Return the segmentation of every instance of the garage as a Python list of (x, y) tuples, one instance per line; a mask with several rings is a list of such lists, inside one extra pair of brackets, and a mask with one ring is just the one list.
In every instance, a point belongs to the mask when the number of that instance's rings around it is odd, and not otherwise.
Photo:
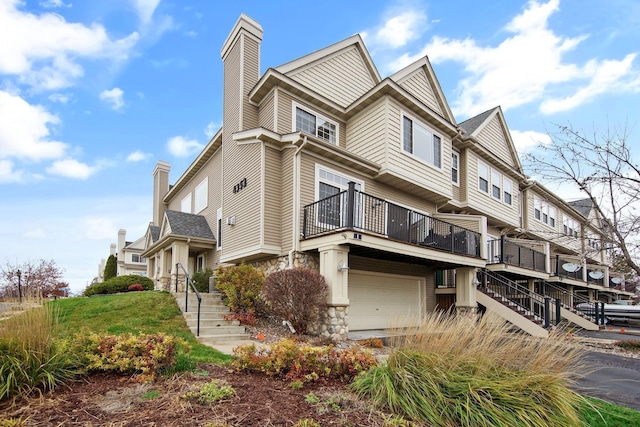
[(423, 311), (425, 290), (425, 280), (421, 277), (387, 274), (351, 270), (349, 274), (348, 295), (350, 304), (349, 309), (349, 331), (376, 329), (385, 329), (391, 326), (398, 326), (398, 322), (417, 324)]

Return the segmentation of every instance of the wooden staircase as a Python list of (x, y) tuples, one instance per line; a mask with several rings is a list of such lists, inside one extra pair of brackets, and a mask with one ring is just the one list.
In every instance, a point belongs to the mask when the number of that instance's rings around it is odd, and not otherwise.
[(524, 317), (530, 321), (538, 325), (543, 326), (544, 322), (542, 318), (531, 311), (515, 303), (507, 298), (503, 296), (491, 289), (488, 288), (481, 291), (493, 299)]
[(239, 321), (235, 320), (226, 320), (225, 316), (229, 314), (230, 310), (223, 302), (220, 294), (216, 292), (212, 293), (201, 293), (202, 300), (200, 310), (200, 327), (198, 336), (198, 301), (195, 293), (188, 293), (187, 307), (188, 311), (185, 311), (185, 292), (174, 293), (176, 300), (191, 331), (201, 343), (212, 346), (216, 344), (249, 339), (249, 335)]

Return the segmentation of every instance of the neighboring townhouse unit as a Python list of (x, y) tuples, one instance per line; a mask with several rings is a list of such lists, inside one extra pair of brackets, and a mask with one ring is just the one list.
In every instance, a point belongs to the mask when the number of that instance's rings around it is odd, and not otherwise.
[[(541, 291), (556, 278), (561, 289), (590, 289), (589, 272), (568, 284), (554, 268), (561, 260), (579, 261), (584, 270), (609, 272), (603, 249), (594, 253), (578, 246), (584, 234), (563, 239), (564, 214), (573, 233), (577, 228), (569, 219), (580, 223), (581, 234), (593, 218), (581, 216), (580, 211), (552, 196), (540, 185), (527, 181), (499, 106), (458, 125), (426, 56), (384, 80), (379, 74), (359, 34), (260, 74), (261, 25), (242, 14), (221, 48), (224, 67), (223, 126), (173, 185), (169, 184), (170, 165), (160, 160), (154, 169), (153, 218), (143, 241), (149, 276), (159, 289), (173, 289), (172, 282), (184, 280), (175, 265), (181, 264), (190, 274), (205, 267), (250, 263), (268, 272), (300, 266), (318, 269), (330, 285), (329, 308), (316, 332), (340, 340), (350, 331), (387, 328), (393, 321), (409, 326), (430, 311), (454, 307), (458, 311), (494, 310), (532, 334), (545, 335), (545, 330), (517, 312), (508, 313), (495, 305), (495, 282)], [(535, 313), (539, 304), (528, 296), (529, 311)], [(598, 225), (587, 229), (601, 237)], [(604, 293), (609, 289), (601, 284), (597, 291)], [(553, 221), (550, 225), (551, 205), (553, 199)]]
[(147, 276), (147, 270), (146, 259), (141, 255), (145, 248), (145, 240), (144, 236), (141, 237), (132, 242), (130, 241), (126, 241), (126, 230), (122, 229), (118, 230), (117, 271), (118, 276), (127, 275), (134, 275)]

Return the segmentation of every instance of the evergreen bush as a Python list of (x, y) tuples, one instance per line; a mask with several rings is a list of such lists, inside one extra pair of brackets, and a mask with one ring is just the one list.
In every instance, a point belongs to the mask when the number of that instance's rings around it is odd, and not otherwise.
[(149, 278), (137, 275), (126, 275), (124, 276), (118, 276), (104, 282), (91, 285), (85, 289), (84, 294), (86, 296), (121, 293), (139, 289), (129, 289), (130, 286), (136, 284), (140, 284), (144, 290), (153, 290), (154, 288), (153, 281)]

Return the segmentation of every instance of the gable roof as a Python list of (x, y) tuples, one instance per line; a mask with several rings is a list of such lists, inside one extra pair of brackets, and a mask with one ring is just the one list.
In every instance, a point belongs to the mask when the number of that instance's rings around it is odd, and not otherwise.
[(216, 240), (204, 216), (170, 210), (165, 210), (165, 220), (166, 224), (163, 224), (163, 230), (167, 224), (171, 234), (186, 237), (193, 237), (205, 239), (211, 239)]
[(584, 199), (568, 202), (568, 204), (584, 217), (588, 219), (591, 212), (594, 206), (591, 198), (586, 198)]
[(159, 239), (160, 235), (161, 228), (160, 226), (150, 225), (148, 229), (148, 235), (149, 233), (151, 239), (151, 243), (154, 243)]
[(494, 107), (494, 108), (486, 111), (474, 117), (472, 117), (458, 124), (462, 128), (466, 135), (472, 135), (487, 119), (498, 107)]

